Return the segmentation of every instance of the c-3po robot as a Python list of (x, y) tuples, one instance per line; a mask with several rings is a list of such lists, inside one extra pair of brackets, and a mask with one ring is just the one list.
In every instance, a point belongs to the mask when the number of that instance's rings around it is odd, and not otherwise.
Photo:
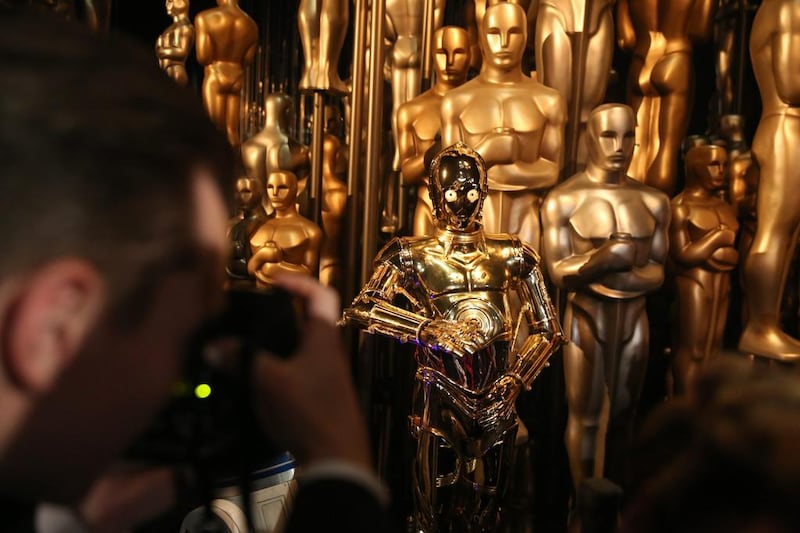
[(486, 235), (481, 228), (481, 209), (488, 190), (485, 163), (479, 154), (461, 142), (441, 151), (432, 162), (429, 190), (438, 226), (434, 236), (395, 238), (376, 256), (373, 276), (344, 314), (344, 322), (406, 342), (415, 342), (417, 367), (410, 425), (417, 447), (413, 470), (416, 527), (425, 531), (491, 531), (500, 526), (502, 498), (507, 487), (518, 425), (514, 402), (523, 387), (528, 388), (562, 341), (562, 332), (545, 286), (536, 251), (509, 234)]

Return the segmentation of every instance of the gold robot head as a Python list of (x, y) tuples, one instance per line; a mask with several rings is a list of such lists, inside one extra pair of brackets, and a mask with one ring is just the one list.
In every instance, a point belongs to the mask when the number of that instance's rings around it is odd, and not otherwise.
[(432, 162), (429, 183), (429, 193), (434, 210), (434, 215), (440, 225), (450, 230), (463, 231), (476, 229), (480, 222), (483, 203), (488, 193), (488, 180), (484, 161), (480, 154), (461, 141), (438, 152)]

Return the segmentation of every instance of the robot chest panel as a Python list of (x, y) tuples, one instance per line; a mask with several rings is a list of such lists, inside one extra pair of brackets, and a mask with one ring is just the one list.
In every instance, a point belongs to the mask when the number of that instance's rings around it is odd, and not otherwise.
[(647, 238), (653, 235), (656, 225), (656, 221), (649, 209), (639, 197), (632, 195), (619, 195), (613, 196), (593, 195), (582, 202), (570, 218), (570, 224), (575, 234), (585, 240), (605, 240), (613, 233), (628, 233), (635, 239)]
[(447, 320), (463, 323), (470, 323), (486, 335), (486, 339), (494, 339), (509, 332), (510, 322), (508, 315), (508, 307), (503, 294), (497, 291), (489, 292), (457, 293), (441, 296), (431, 302), (436, 311), (437, 315)]
[(496, 91), (479, 91), (461, 114), (461, 121), (466, 131), (471, 134), (504, 133), (530, 133), (539, 130), (543, 120), (538, 108), (532, 100), (529, 90), (521, 89), (509, 89), (510, 94), (502, 98), (498, 96)]
[(426, 257), (419, 267), (418, 275), (425, 287), (427, 293), (432, 298), (447, 294), (489, 290), (493, 291), (506, 289), (508, 276), (506, 264), (500, 260), (493, 260), (483, 256), (477, 259), (473, 258), (461, 261), (450, 257)]

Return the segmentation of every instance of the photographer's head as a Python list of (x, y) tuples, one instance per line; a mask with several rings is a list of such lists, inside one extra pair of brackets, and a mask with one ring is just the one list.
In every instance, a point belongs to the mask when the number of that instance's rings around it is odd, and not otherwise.
[[(178, 372), (184, 341), (219, 299), (226, 243), (224, 232), (227, 210), (220, 191), (229, 189), (230, 152), (223, 137), (211, 126), (195, 97), (175, 85), (157, 66), (148, 53), (118, 39), (97, 39), (78, 26), (44, 18), (6, 15), (0, 17), (0, 188), (0, 336), (0, 488), (14, 487), (15, 496), (67, 500), (77, 497), (100, 468), (117, 455), (153, 416)], [(61, 483), (51, 483), (56, 470)]]

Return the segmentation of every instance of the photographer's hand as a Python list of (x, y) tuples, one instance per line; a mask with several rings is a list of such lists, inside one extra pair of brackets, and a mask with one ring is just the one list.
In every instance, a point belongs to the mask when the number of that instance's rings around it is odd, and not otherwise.
[(166, 467), (140, 469), (123, 465), (98, 478), (80, 505), (79, 513), (88, 528), (94, 533), (127, 531), (138, 525), (154, 518), (170, 509), (177, 501), (174, 470)]
[(348, 361), (344, 353), (335, 323), (340, 314), (339, 298), (335, 291), (321, 285), (311, 277), (286, 275), (277, 279), (275, 284), (304, 299), (306, 304), (306, 321), (301, 330), (301, 346), (287, 361), (268, 355), (255, 357), (253, 378), (256, 386), (256, 410), (265, 432), (278, 445), (291, 451), (301, 464), (332, 460), (345, 461), (371, 470), (371, 465), (366, 428), (351, 379)]

